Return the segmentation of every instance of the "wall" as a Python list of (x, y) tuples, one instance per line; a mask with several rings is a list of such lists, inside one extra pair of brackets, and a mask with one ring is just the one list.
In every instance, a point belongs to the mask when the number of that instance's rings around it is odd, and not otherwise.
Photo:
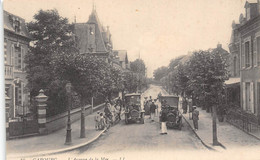
[[(46, 123), (46, 127), (48, 131), (48, 134), (52, 132), (56, 131), (65, 127), (66, 127), (67, 123), (67, 112), (64, 112), (64, 113), (51, 117), (47, 118)], [(85, 116), (89, 115), (94, 112), (95, 112), (104, 108), (105, 104), (104, 103), (94, 107), (92, 112), (92, 108), (91, 105), (89, 105), (85, 106)], [(78, 108), (71, 110), (71, 114), (70, 119), (71, 117), (71, 123), (72, 123), (80, 119), (81, 115), (81, 108)]]

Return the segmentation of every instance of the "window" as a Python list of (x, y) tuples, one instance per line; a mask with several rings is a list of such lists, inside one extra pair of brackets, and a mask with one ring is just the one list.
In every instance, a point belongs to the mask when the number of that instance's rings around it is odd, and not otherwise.
[(4, 60), (6, 61), (4, 61), (6, 65), (7, 63), (7, 40), (5, 38), (4, 43)]
[(24, 53), (24, 48), (22, 47), (16, 47), (15, 62), (15, 69), (18, 70), (22, 70), (23, 68), (23, 60), (22, 60)]
[(245, 67), (249, 67), (250, 65), (250, 47), (249, 42), (246, 42), (245, 45)]
[(234, 72), (234, 76), (236, 76), (236, 62), (237, 64), (236, 60), (237, 61), (235, 56), (233, 62)]
[(257, 109), (259, 109), (260, 107), (260, 82), (258, 82), (257, 85), (257, 104), (258, 102), (257, 106), (258, 105)]
[(11, 50), (11, 55), (10, 64), (13, 65), (14, 64), (14, 60), (15, 48), (13, 44), (12, 43)]
[(257, 62), (259, 66), (260, 64), (260, 35), (258, 38), (257, 36), (256, 43), (257, 57)]

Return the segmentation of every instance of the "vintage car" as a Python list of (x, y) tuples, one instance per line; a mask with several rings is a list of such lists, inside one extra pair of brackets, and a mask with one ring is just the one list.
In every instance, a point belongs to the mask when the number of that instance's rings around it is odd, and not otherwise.
[(161, 103), (160, 120), (161, 123), (161, 116), (163, 112), (167, 115), (167, 119), (166, 124), (167, 128), (173, 128), (181, 130), (182, 126), (182, 116), (178, 109), (179, 98), (178, 96), (168, 95), (167, 96), (163, 95), (165, 96), (161, 96)]
[(144, 124), (144, 112), (141, 105), (141, 94), (137, 93), (134, 93), (130, 94), (126, 94), (125, 97), (125, 102), (126, 106), (125, 111), (125, 123), (127, 124), (133, 122), (137, 122), (143, 124)]

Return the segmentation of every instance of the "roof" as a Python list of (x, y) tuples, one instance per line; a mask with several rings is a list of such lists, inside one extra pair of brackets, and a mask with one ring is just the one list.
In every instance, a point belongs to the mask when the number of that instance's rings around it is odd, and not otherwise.
[(236, 78), (229, 78), (229, 80), (225, 81), (225, 84), (229, 85), (230, 84), (240, 83), (240, 78), (238, 77)]
[(75, 23), (75, 29), (74, 31), (77, 38), (77, 42), (81, 53), (88, 53), (89, 51), (87, 47), (88, 47), (89, 40), (88, 35), (88, 29), (89, 25), (95, 25), (95, 49), (94, 53), (106, 53), (108, 52), (108, 48), (106, 46), (107, 42), (112, 47), (111, 35), (109, 29), (105, 30), (101, 23), (100, 22), (95, 9), (93, 9), (91, 15), (90, 13), (89, 20), (88, 19), (87, 23)]
[[(11, 32), (17, 35), (18, 35), (31, 39), (31, 38), (28, 31), (26, 26), (25, 21), (24, 19), (18, 16), (12, 14), (6, 11), (4, 11), (4, 30), (10, 31)], [(14, 26), (13, 21), (18, 21), (20, 24), (20, 31), (18, 32), (16, 32)]]
[(169, 98), (173, 97), (176, 98), (180, 98), (178, 96), (172, 95), (162, 95), (161, 97)]
[(131, 93), (129, 94), (124, 95), (126, 96), (141, 96), (141, 94), (139, 93)]

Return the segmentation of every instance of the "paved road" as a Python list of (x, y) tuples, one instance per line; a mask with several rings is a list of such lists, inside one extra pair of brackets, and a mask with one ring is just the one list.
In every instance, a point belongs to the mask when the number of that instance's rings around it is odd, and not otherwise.
[[(104, 154), (123, 153), (131, 151), (156, 151), (160, 150), (164, 151), (193, 150), (206, 150), (206, 149), (197, 138), (185, 122), (184, 121), (182, 130), (168, 130), (168, 135), (160, 135), (160, 130), (159, 126), (158, 117), (157, 117), (155, 122), (151, 122), (151, 121), (147, 115), (145, 118), (145, 124), (130, 124), (126, 125), (123, 120), (115, 126), (109, 129), (109, 131), (102, 135), (98, 140), (87, 146), (67, 153), (69, 155), (79, 155), (98, 154), (102, 153)], [(164, 94), (166, 94), (160, 87), (156, 86), (151, 86), (144, 94), (144, 96), (152, 96), (154, 99), (160, 91)]]

